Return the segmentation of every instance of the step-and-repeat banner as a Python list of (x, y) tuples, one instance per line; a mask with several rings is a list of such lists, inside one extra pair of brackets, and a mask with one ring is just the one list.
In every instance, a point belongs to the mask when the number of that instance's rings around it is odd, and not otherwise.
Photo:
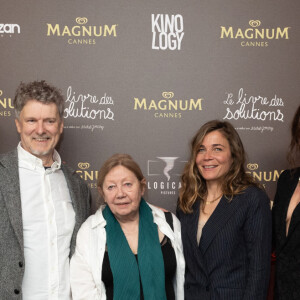
[(11, 0), (2, 3), (0, 13), (1, 72), (0, 89), (0, 153), (6, 152), (16, 147), (19, 140), (15, 127), (12, 101), (16, 88), (21, 81), (44, 80), (60, 88), (65, 96), (64, 133), (59, 149), (62, 159), (77, 171), (93, 190), (94, 208), (98, 199), (96, 185), (98, 171), (103, 162), (114, 153), (128, 153), (139, 163), (147, 180), (147, 198), (151, 203), (174, 211), (180, 186), (180, 176), (189, 155), (189, 144), (192, 137), (202, 124), (214, 118), (231, 122), (240, 134), (248, 155), (246, 170), (264, 185), (269, 196), (273, 200), (279, 174), (288, 167), (285, 157), (290, 139), (289, 127), (294, 113), (300, 102), (300, 71), (299, 0), (284, 1), (224, 0), (107, 1), (101, 0), (77, 1), (21, 1)]

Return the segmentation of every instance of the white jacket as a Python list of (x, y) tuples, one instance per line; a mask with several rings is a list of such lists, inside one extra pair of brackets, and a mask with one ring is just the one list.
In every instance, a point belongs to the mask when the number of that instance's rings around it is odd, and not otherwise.
[[(88, 218), (83, 224), (78, 232), (75, 253), (71, 259), (70, 268), (70, 277), (73, 300), (106, 300), (106, 295), (105, 287), (102, 279), (102, 267), (106, 244), (106, 232), (105, 228), (106, 222), (102, 214), (102, 210), (106, 206), (102, 206), (96, 213)], [(154, 222), (158, 227), (160, 231), (170, 239), (175, 252), (177, 264), (176, 273), (173, 283), (176, 300), (184, 300), (184, 283), (185, 263), (183, 255), (183, 250), (181, 238), (181, 228), (180, 223), (176, 216), (172, 214), (174, 231), (170, 227), (166, 221), (164, 212), (160, 209), (149, 204), (152, 211)]]

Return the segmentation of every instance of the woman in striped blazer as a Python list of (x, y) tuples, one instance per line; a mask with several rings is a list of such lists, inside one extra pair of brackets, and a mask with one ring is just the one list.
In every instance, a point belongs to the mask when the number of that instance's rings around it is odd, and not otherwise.
[(270, 203), (266, 194), (253, 179), (244, 170), (245, 152), (240, 138), (238, 134), (230, 123), (216, 120), (204, 124), (196, 134), (192, 141), (191, 155), (183, 174), (177, 213), (181, 222), (184, 253), (186, 262), (185, 283), (185, 300), (207, 299), (216, 300), (239, 300), (243, 299), (256, 300), (266, 300), (269, 279), (271, 250), (271, 216)]

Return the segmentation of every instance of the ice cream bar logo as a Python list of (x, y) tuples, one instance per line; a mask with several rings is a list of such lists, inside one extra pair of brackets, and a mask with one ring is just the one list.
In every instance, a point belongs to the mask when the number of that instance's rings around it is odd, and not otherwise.
[(220, 39), (227, 39), (240, 40), (241, 47), (267, 47), (272, 40), (290, 40), (290, 33), (291, 27), (281, 27), (277, 26), (276, 28), (269, 28), (271, 27), (263, 28), (261, 20), (251, 20), (247, 23), (251, 26), (247, 28), (236, 28), (232, 26), (227, 27), (225, 26), (220, 26), (221, 31), (220, 32)]

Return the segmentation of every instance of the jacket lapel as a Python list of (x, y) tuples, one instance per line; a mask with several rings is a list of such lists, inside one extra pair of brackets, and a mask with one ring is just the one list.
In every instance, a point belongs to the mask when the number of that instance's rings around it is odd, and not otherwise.
[(190, 219), (189, 217), (187, 220), (189, 224), (187, 224), (189, 229), (187, 232), (188, 235), (190, 240), (193, 245), (194, 246), (198, 247), (197, 242), (197, 230), (198, 226), (199, 214), (200, 201), (197, 199), (193, 207), (193, 211)]
[(230, 202), (223, 196), (212, 214), (208, 220), (203, 228), (199, 246), (203, 254), (204, 255), (207, 250), (215, 237), (218, 233), (225, 225), (232, 216), (238, 207), (237, 202), (238, 204), (238, 195)]
[(289, 228), (287, 239), (288, 240), (291, 235), (292, 237), (292, 234), (295, 229), (299, 223), (300, 221), (300, 205), (299, 202), (296, 208), (295, 208), (293, 213), (292, 216)]
[[(286, 228), (286, 217), (289, 204), (295, 190), (299, 181), (300, 171), (300, 169), (297, 169), (297, 171), (294, 175), (289, 187), (288, 193), (288, 197), (286, 202), (285, 200), (286, 206), (284, 211), (285, 213), (283, 220), (284, 228)], [(292, 215), (290, 224), (288, 234), (286, 241), (287, 242), (295, 229), (300, 221), (300, 207), (299, 202), (294, 211)], [(286, 232), (285, 230), (284, 233)]]
[(200, 199), (197, 199), (194, 205), (193, 206), (193, 212), (184, 219), (185, 225), (182, 225), (182, 231), (184, 227), (186, 229), (184, 233), (187, 237), (192, 246), (191, 249), (194, 249), (194, 257), (196, 257), (198, 263), (201, 267), (202, 270), (206, 272), (207, 268), (202, 254), (197, 243), (197, 237), (198, 223), (200, 211)]
[(79, 228), (85, 219), (85, 217), (81, 215), (84, 210), (82, 207), (83, 203), (83, 199), (81, 199), (80, 194), (80, 187), (78, 183), (78, 181), (76, 181), (74, 177), (76, 172), (65, 165), (61, 165), (61, 168), (64, 174), (66, 180), (70, 195), (74, 210), (75, 214), (75, 225), (71, 240), (70, 255), (71, 257), (75, 250), (76, 239), (76, 235), (79, 229)]
[(77, 200), (79, 193), (79, 186), (74, 183), (73, 176), (75, 172), (76, 171), (71, 170), (66, 166), (65, 165), (61, 165), (61, 168), (64, 174), (67, 184), (72, 202), (74, 210), (76, 214), (76, 218), (79, 210), (80, 210), (78, 206), (80, 205)]
[(276, 232), (277, 240), (276, 251), (277, 255), (279, 254), (282, 248), (285, 244), (287, 239), (286, 234), (286, 220), (287, 212), (290, 200), (294, 190), (293, 191), (294, 180), (288, 180), (284, 182), (284, 187), (277, 187), (277, 191), (278, 195), (275, 196), (280, 198), (280, 201), (277, 202), (276, 206), (276, 215), (272, 217), (278, 219), (278, 224), (276, 227)]
[(3, 156), (0, 161), (0, 181), (1, 191), (4, 191), (3, 196), (4, 200), (7, 210), (10, 221), (16, 235), (18, 241), (22, 250), (24, 246), (23, 243), (23, 236), (22, 213), (21, 201), (19, 181), (18, 164), (17, 149)]

